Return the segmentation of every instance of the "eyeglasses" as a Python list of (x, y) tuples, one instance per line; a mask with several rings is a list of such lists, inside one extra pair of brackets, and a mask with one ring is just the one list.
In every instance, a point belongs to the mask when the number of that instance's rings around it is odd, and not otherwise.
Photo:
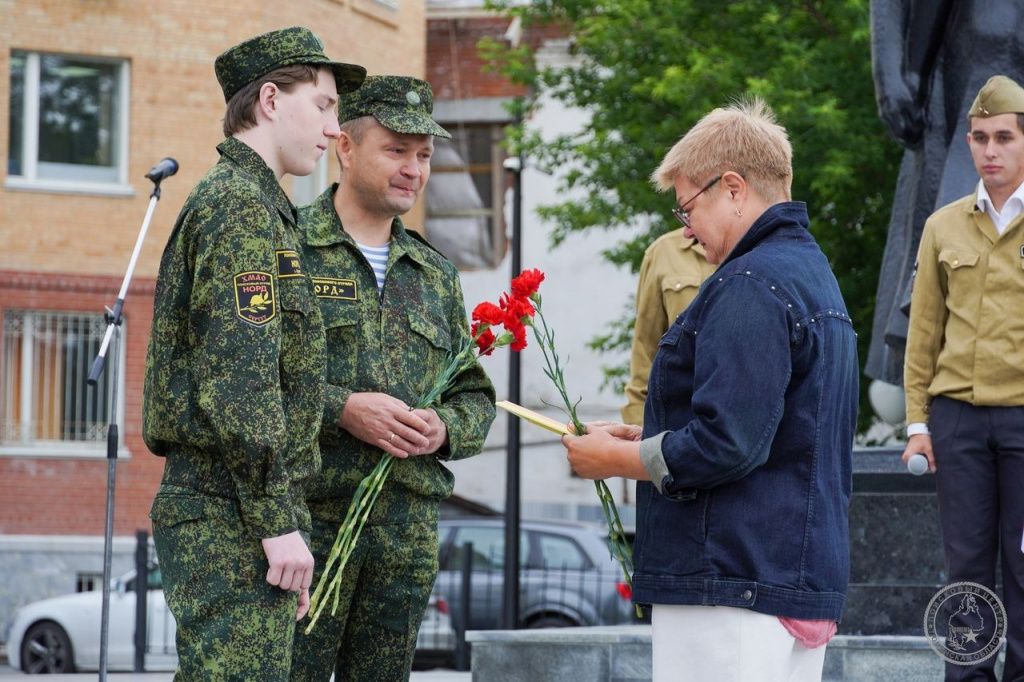
[(676, 205), (672, 210), (672, 213), (679, 222), (686, 228), (690, 228), (689, 211), (682, 207), (691, 203), (701, 195), (710, 189), (720, 180), (722, 176), (718, 175), (709, 182), (696, 194), (686, 201)]

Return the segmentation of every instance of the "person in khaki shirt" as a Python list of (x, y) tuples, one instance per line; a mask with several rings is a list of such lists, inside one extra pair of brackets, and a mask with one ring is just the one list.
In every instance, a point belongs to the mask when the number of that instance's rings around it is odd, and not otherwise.
[[(921, 238), (912, 297), (904, 373), (909, 439), (902, 459), (921, 453), (928, 457), (930, 469), (935, 472), (948, 582), (974, 581), (994, 590), (997, 558), (1001, 550), (1002, 598), (1007, 614), (1005, 680), (1024, 677), (1024, 554), (1020, 551), (1024, 518), (1024, 332), (1024, 317), (1019, 309), (1024, 297), (1024, 88), (1005, 76), (994, 76), (983, 86), (969, 111), (968, 145), (980, 179), (975, 192), (936, 211), (927, 221)], [(994, 656), (971, 667), (946, 663), (946, 680), (993, 679)], [(991, 634), (986, 629), (977, 640), (983, 644)]]
[(696, 295), (702, 282), (714, 272), (715, 266), (708, 263), (703, 249), (695, 239), (686, 237), (681, 227), (658, 238), (646, 250), (641, 266), (636, 298), (637, 308), (630, 364), (630, 376), (625, 388), (626, 404), (621, 411), (623, 421), (628, 424), (642, 425), (650, 369), (661, 337), (680, 313), (689, 305)]

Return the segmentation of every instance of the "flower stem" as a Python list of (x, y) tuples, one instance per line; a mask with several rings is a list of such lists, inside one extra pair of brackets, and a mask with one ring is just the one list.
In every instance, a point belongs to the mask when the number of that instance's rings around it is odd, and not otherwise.
[[(368, 518), (389, 474), (394, 458), (385, 453), (371, 473), (361, 481), (346, 514), (319, 580), (310, 600), (310, 611), (311, 621), (304, 632), (311, 632), (328, 600), (333, 596), (331, 615), (336, 613), (340, 597), (341, 581), (345, 568)], [(332, 568), (336, 569), (332, 578)]]
[[(312, 631), (328, 601), (332, 602), (331, 615), (335, 614), (339, 605), (342, 580), (345, 568), (377, 499), (383, 488), (395, 459), (385, 452), (373, 470), (358, 485), (319, 579), (310, 600), (310, 622), (304, 631), (308, 634)], [(475, 335), (460, 352), (449, 359), (448, 365), (431, 387), (410, 409), (422, 409), (439, 402), (444, 393), (451, 388), (456, 377), (475, 360), (474, 352), (477, 337)]]
[[(579, 420), (576, 408), (579, 402), (573, 403), (569, 398), (566, 386), (563, 368), (555, 347), (555, 333), (547, 324), (542, 309), (542, 300), (538, 293), (533, 298), (536, 310), (533, 327), (534, 335), (541, 350), (545, 361), (545, 373), (555, 386), (565, 406), (576, 433), (581, 435), (587, 433), (584, 424)], [(634, 570), (632, 550), (627, 540), (614, 499), (605, 481), (599, 479), (594, 482), (608, 529), (608, 540), (610, 553), (620, 564), (626, 582), (632, 591), (633, 584), (632, 577)], [(635, 608), (638, 619), (642, 617), (642, 608), (636, 603)]]

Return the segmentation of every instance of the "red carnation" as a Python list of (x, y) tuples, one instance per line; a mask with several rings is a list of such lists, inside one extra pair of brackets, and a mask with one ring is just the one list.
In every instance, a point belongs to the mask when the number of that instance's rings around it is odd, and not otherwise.
[(511, 285), (513, 295), (518, 298), (528, 298), (537, 292), (541, 283), (545, 277), (544, 273), (537, 269), (523, 270), (518, 277), (513, 278)]
[(520, 321), (525, 317), (533, 317), (535, 310), (529, 299), (506, 294), (502, 294), (499, 301), (500, 305), (500, 309), (504, 311), (503, 318), (506, 322), (510, 319)]
[(476, 306), (472, 312), (472, 321), (479, 322), (489, 325), (496, 325), (501, 324), (505, 316), (504, 311), (498, 306), (489, 302), (482, 302)]
[(488, 327), (481, 332), (479, 330), (479, 325), (474, 324), (472, 328), (472, 333), (477, 345), (479, 356), (490, 355), (494, 349), (494, 344), (496, 339), (494, 334)]
[(521, 351), (526, 348), (527, 344), (526, 327), (522, 324), (510, 325), (506, 322), (505, 329), (513, 335), (513, 340), (510, 346), (511, 351)]

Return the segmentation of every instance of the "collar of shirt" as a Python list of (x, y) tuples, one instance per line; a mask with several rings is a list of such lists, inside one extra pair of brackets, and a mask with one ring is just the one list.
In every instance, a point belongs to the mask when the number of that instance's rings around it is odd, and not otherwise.
[[(344, 228), (334, 206), (334, 195), (339, 183), (333, 183), (311, 204), (302, 210), (302, 228), (305, 233), (305, 241), (311, 246), (317, 248), (345, 243), (358, 250), (358, 244)], [(427, 260), (416, 241), (406, 230), (399, 216), (395, 216), (392, 222), (389, 252), (394, 256), (388, 260), (396, 260), (406, 254), (413, 260), (422, 265), (427, 265)]]
[(977, 190), (976, 208), (987, 213), (1001, 236), (1004, 232), (1007, 226), (1024, 211), (1024, 182), (1019, 186), (1004, 204), (1001, 212), (996, 210), (983, 181), (979, 180)]
[(297, 214), (294, 206), (283, 190), (277, 178), (261, 156), (254, 150), (243, 142), (233, 137), (228, 137), (216, 146), (221, 157), (229, 159), (255, 179), (263, 193), (278, 210), (282, 217), (292, 225), (297, 224)]

